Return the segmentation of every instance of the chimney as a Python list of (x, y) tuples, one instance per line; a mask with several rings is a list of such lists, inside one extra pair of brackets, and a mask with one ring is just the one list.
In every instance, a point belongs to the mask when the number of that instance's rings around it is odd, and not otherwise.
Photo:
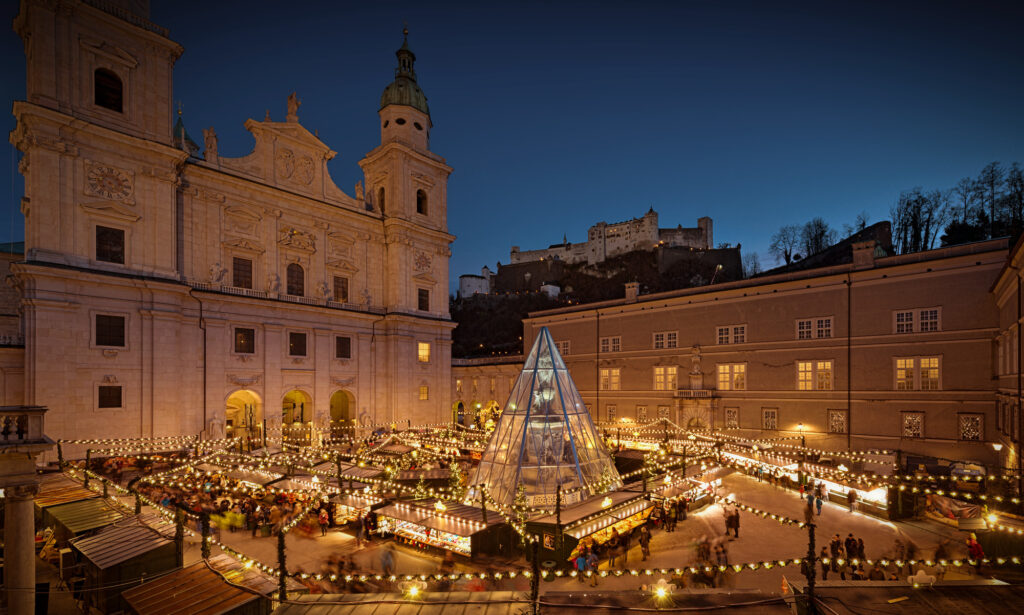
[(625, 284), (625, 301), (631, 303), (636, 302), (639, 292), (639, 282), (630, 282)]
[(873, 239), (864, 241), (854, 242), (852, 246), (854, 269), (862, 269), (871, 268), (874, 266), (876, 247), (878, 242)]

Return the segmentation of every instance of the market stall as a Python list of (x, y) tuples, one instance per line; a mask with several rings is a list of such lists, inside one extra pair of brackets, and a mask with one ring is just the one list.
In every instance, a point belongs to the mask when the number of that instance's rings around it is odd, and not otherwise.
[(73, 537), (110, 525), (123, 518), (124, 514), (117, 510), (103, 498), (95, 498), (49, 507), (43, 511), (43, 524), (54, 526), (54, 533), (58, 544)]
[(592, 497), (576, 505), (567, 508), (558, 515), (549, 515), (527, 521), (526, 526), (527, 533), (541, 535), (540, 559), (567, 562), (574, 558), (579, 546), (583, 544), (603, 545), (611, 537), (613, 528), (621, 535), (631, 533), (646, 522), (655, 505), (642, 492), (622, 490)]
[(485, 523), (481, 509), (461, 504), (433, 499), (412, 501), (402, 501), (387, 505), (377, 511), (378, 528), (382, 535), (393, 534), (398, 542), (419, 548), (444, 550), (468, 557), (483, 553), (498, 553), (511, 543), (507, 524), (495, 511), (489, 514)]
[(334, 525), (343, 525), (353, 521), (383, 506), (386, 501), (375, 496), (367, 494), (335, 494), (328, 500), (333, 508)]

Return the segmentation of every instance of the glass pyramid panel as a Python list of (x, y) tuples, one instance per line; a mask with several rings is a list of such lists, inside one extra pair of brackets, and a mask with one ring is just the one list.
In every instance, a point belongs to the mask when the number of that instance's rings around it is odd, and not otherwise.
[(485, 485), (489, 496), (501, 504), (511, 507), (519, 484), (524, 485), (528, 506), (550, 509), (555, 505), (557, 484), (562, 486), (562, 505), (569, 505), (596, 494), (616, 489), (622, 484), (611, 457), (603, 442), (579, 393), (575, 386), (547, 328), (543, 327), (539, 332), (484, 452), (470, 482), (469, 498), (479, 500), (479, 486)]

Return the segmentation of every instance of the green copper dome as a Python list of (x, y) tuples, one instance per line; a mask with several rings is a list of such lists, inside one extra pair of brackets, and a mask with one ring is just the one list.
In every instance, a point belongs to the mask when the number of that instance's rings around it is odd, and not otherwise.
[(402, 47), (395, 53), (398, 60), (398, 66), (395, 70), (395, 80), (387, 86), (382, 94), (380, 105), (381, 109), (389, 105), (403, 105), (412, 107), (429, 115), (429, 109), (426, 96), (417, 84), (413, 65), (415, 61), (415, 56), (408, 46), (407, 38), (408, 30), (402, 31), (405, 37)]

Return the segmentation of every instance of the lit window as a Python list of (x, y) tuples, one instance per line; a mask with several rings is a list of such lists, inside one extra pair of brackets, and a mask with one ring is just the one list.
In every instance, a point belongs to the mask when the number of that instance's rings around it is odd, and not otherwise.
[(609, 421), (614, 421), (616, 417), (617, 411), (617, 405), (606, 405), (607, 419)]
[(428, 394), (428, 385), (419, 385), (419, 400), (423, 401), (424, 400), (428, 400), (429, 395)]
[(914, 386), (914, 359), (910, 358), (898, 358), (896, 361), (896, 390), (913, 390)]
[(967, 441), (979, 441), (983, 440), (983, 418), (981, 414), (959, 414), (959, 439)]
[(677, 366), (654, 366), (654, 390), (675, 390), (677, 387)]
[(902, 434), (904, 438), (922, 438), (924, 433), (924, 412), (903, 412), (903, 425)]
[(602, 368), (600, 371), (600, 386), (601, 390), (608, 390), (615, 391), (620, 390), (620, 368)]
[(717, 367), (718, 390), (746, 390), (746, 364), (719, 364)]
[(816, 390), (832, 390), (833, 388), (832, 370), (833, 365), (832, 361), (817, 361), (815, 366), (816, 370)]
[(429, 342), (418, 342), (418, 361), (422, 363), (428, 363), (430, 360), (430, 354), (431, 350)]
[(456, 382), (456, 393), (458, 394), (462, 394), (463, 390), (463, 382), (461, 379), (457, 379)]
[(333, 299), (335, 302), (346, 303), (349, 301), (349, 280), (347, 277), (339, 276), (333, 276), (333, 282), (334, 290)]
[(762, 408), (762, 429), (767, 430), (777, 430), (778, 420), (778, 408)]
[(939, 361), (938, 357), (923, 357), (919, 359), (920, 375), (920, 390), (939, 390)]
[(896, 368), (895, 379), (896, 390), (939, 390), (941, 375), (939, 357), (907, 357), (895, 359)]
[(813, 362), (809, 361), (797, 361), (798, 378), (797, 385), (798, 390), (812, 390)]

